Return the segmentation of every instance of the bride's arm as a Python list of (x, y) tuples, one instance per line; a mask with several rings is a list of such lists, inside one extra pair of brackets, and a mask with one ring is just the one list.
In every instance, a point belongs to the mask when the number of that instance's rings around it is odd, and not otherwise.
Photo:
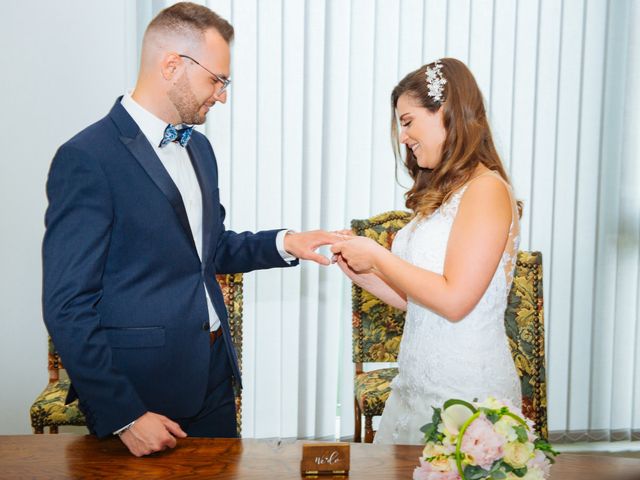
[(401, 310), (406, 311), (407, 307), (407, 302), (406, 297), (401, 291), (397, 291), (385, 281), (382, 274), (378, 272), (362, 273), (357, 273), (348, 266), (341, 256), (338, 256), (337, 261), (338, 265), (348, 278), (354, 283), (378, 298), (385, 303)]
[(511, 219), (511, 206), (509, 194), (501, 181), (491, 176), (484, 176), (471, 183), (463, 196), (449, 237), (443, 275), (426, 270), (404, 261), (370, 239), (358, 238), (332, 246), (335, 254), (339, 252), (355, 271), (374, 269), (380, 272), (396, 289), (454, 323), (465, 317), (476, 305), (486, 290), (496, 270), (506, 245)]

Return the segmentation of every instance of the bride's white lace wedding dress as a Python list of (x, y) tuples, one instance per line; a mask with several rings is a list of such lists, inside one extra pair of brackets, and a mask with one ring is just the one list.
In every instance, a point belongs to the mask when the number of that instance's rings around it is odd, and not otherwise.
[[(374, 442), (378, 443), (417, 444), (424, 438), (419, 428), (430, 421), (433, 413), (431, 406), (440, 406), (450, 398), (458, 398), (470, 401), (477, 397), (481, 401), (490, 395), (509, 401), (519, 408), (521, 404), (521, 389), (508, 344), (504, 324), (504, 316), (519, 243), (519, 228), (517, 207), (507, 183), (512, 204), (512, 220), (508, 241), (497, 269), (486, 291), (474, 309), (461, 321), (453, 323), (409, 298), (405, 325), (398, 358), (399, 373), (392, 383), (392, 393), (387, 401)], [(415, 218), (396, 235), (392, 248), (393, 253), (413, 264), (436, 273), (442, 274), (449, 235), (462, 197), (467, 187), (468, 183), (429, 217), (421, 219)], [(501, 179), (496, 173), (486, 172)]]

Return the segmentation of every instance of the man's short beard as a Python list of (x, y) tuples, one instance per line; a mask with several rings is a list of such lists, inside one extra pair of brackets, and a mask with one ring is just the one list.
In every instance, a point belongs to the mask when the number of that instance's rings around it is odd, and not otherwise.
[(185, 71), (182, 76), (178, 78), (175, 85), (168, 91), (168, 97), (176, 109), (180, 117), (182, 123), (189, 125), (199, 125), (204, 123), (206, 119), (206, 115), (200, 115), (199, 113), (201, 106), (190, 87), (188, 76)]

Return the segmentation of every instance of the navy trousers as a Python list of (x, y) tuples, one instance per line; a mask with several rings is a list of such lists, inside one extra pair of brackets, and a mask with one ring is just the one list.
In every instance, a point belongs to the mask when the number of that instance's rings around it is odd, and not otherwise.
[(211, 356), (207, 392), (202, 408), (194, 417), (174, 419), (190, 437), (238, 438), (237, 429), (235, 399), (232, 381), (233, 374), (223, 338), (219, 338), (211, 347)]

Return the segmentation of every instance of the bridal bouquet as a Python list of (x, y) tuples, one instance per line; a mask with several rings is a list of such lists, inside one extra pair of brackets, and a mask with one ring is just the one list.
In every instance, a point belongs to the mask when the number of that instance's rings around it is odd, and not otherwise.
[(549, 476), (551, 464), (557, 454), (545, 440), (536, 437), (532, 432), (533, 422), (524, 419), (516, 409), (491, 397), (481, 403), (452, 399), (445, 402), (442, 408), (434, 408), (432, 422), (421, 428), (426, 445), (420, 460), (420, 466), (414, 470), (413, 480), (502, 480), (543, 480)]

